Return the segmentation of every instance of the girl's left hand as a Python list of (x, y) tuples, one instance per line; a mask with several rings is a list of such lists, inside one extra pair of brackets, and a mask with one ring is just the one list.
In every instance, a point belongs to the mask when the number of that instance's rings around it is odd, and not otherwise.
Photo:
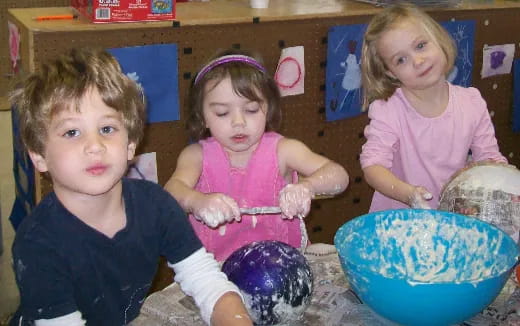
[(308, 183), (299, 183), (297, 184), (289, 184), (284, 187), (280, 192), (279, 197), (279, 202), (282, 213), (282, 217), (291, 219), (295, 216), (299, 216), (303, 217), (307, 216), (310, 210), (311, 201), (313, 197), (313, 193), (311, 187)]

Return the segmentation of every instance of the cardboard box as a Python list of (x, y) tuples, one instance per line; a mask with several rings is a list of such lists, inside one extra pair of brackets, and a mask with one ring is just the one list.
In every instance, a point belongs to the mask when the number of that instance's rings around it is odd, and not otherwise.
[(91, 21), (95, 23), (124, 22), (149, 21), (175, 20), (175, 0), (71, 0), (71, 6), (77, 10), (81, 15), (85, 16)]

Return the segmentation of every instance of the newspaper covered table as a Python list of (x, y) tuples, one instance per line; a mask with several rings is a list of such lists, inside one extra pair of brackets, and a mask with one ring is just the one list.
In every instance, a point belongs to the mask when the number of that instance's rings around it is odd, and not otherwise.
[[(314, 275), (314, 290), (311, 303), (304, 315), (303, 319), (288, 326), (324, 326), (395, 326), (396, 324), (386, 321), (376, 315), (365, 305), (361, 302), (354, 292), (350, 289), (343, 273), (336, 251), (328, 254), (319, 256), (305, 253)], [(134, 326), (165, 326), (169, 325), (182, 326), (201, 326), (205, 325), (193, 300), (182, 292), (178, 284), (174, 283), (163, 290), (150, 295), (144, 302), (140, 316), (130, 324)], [(459, 325), (461, 326), (520, 326), (520, 289), (512, 278), (511, 278), (495, 301), (479, 315)]]

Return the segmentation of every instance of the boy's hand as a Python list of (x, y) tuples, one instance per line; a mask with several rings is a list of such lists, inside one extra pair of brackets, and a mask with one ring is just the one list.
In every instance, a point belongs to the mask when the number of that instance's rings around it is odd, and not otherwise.
[(196, 219), (202, 221), (211, 228), (215, 228), (220, 225), (234, 220), (239, 221), (241, 220), (240, 210), (235, 200), (221, 193), (211, 193), (209, 194), (205, 194), (196, 206), (196, 207), (192, 209), (192, 213)]
[(426, 189), (424, 187), (420, 186), (415, 186), (409, 198), (408, 204), (409, 204), (411, 208), (427, 209), (431, 209), (427, 202), (433, 198), (432, 194)]
[(311, 187), (308, 183), (304, 182), (305, 183), (292, 184), (288, 184), (280, 191), (279, 198), (280, 207), (284, 218), (288, 218), (291, 219), (295, 216), (307, 216), (310, 210), (311, 201), (313, 197), (313, 193)]

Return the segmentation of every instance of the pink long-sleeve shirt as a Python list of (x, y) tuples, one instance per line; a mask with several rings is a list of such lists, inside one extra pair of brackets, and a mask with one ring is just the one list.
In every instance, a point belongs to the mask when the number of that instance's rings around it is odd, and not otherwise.
[[(466, 88), (449, 84), (449, 100), (446, 110), (438, 117), (428, 118), (421, 115), (413, 108), (399, 88), (387, 101), (377, 100), (371, 103), (368, 114), (371, 122), (365, 129), (366, 142), (363, 146), (360, 160), (362, 168), (379, 165), (389, 169), (396, 177), (410, 184), (424, 187), (432, 193), (433, 198), (429, 203), (432, 208), (437, 208), (442, 187), (454, 173), (467, 164), (468, 154), (471, 149), (472, 161), (491, 160), (507, 162), (506, 158), (500, 153), (486, 103), (476, 88)], [(390, 209), (404, 208), (408, 206), (375, 191), (369, 212)]]

